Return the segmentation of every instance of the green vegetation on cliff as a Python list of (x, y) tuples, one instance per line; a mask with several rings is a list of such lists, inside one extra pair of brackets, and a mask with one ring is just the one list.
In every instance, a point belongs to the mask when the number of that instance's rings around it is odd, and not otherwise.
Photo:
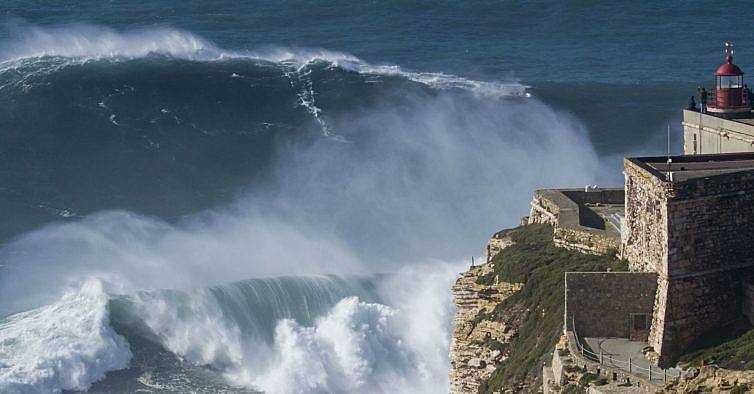
[(742, 323), (737, 327), (733, 327), (728, 331), (721, 330), (718, 332), (726, 335), (715, 335), (705, 338), (704, 342), (697, 344), (698, 350), (683, 356), (679, 361), (682, 363), (687, 363), (695, 366), (706, 365), (716, 365), (723, 368), (738, 370), (754, 370), (754, 330), (747, 324)]
[(483, 318), (505, 322), (508, 326), (520, 326), (517, 334), (507, 348), (508, 357), (493, 374), (487, 385), (487, 392), (498, 391), (502, 388), (514, 388), (534, 383), (542, 358), (551, 352), (562, 332), (564, 308), (564, 273), (570, 271), (627, 271), (627, 265), (612, 256), (594, 256), (555, 247), (552, 227), (547, 225), (530, 225), (506, 231), (515, 243), (500, 252), (492, 261), (494, 268), (493, 272), (478, 279), (478, 283), (491, 284), (497, 280), (512, 283), (524, 283), (522, 290), (498, 304), (492, 314)]

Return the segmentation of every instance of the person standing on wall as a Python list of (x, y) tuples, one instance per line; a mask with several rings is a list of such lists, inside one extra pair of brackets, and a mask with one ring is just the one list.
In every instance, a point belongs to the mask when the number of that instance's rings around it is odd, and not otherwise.
[(699, 92), (700, 112), (702, 113), (706, 113), (707, 104), (707, 100), (708, 94), (706, 90), (703, 86), (699, 86)]

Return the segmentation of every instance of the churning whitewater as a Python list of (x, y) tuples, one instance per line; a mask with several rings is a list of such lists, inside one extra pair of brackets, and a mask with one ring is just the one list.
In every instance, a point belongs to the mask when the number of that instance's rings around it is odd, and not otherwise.
[[(544, 184), (581, 185), (602, 180), (596, 156), (579, 122), (527, 95), (525, 86), (515, 82), (477, 81), (436, 71), (415, 73), (390, 64), (371, 64), (349, 54), (319, 49), (223, 49), (190, 32), (170, 28), (118, 31), (90, 24), (47, 28), (23, 26), (0, 49), (0, 130), (11, 147), (6, 151), (8, 195), (19, 197), (6, 207), (38, 206), (58, 219), (0, 245), (0, 391), (127, 390), (309, 392), (381, 392), (430, 393), (447, 391), (448, 347), (452, 311), (449, 288), (467, 257), (482, 250), (481, 241), (502, 223), (514, 223), (531, 190)], [(47, 181), (62, 173), (74, 180), (55, 189)]]

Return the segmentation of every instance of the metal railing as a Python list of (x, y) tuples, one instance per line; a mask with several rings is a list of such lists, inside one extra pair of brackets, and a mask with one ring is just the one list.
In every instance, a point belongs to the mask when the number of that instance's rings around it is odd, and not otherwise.
[(618, 368), (624, 371), (641, 377), (645, 377), (651, 382), (653, 381), (666, 383), (670, 381), (679, 379), (681, 375), (680, 371), (673, 372), (663, 368), (655, 367), (653, 368), (651, 363), (648, 363), (648, 368), (643, 367), (634, 362), (630, 356), (626, 360), (622, 360), (611, 354), (605, 354), (601, 348), (598, 354), (588, 348), (584, 347), (575, 328), (575, 323), (574, 321), (572, 327), (576, 348), (584, 358), (602, 365), (614, 367)]

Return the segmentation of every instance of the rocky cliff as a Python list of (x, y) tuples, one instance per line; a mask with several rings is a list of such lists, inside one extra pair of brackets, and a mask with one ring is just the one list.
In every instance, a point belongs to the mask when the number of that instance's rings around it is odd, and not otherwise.
[(451, 367), (450, 376), (450, 393), (537, 392), (541, 385), (541, 367), (549, 358), (562, 333), (563, 299), (563, 278), (566, 271), (603, 271), (607, 269), (619, 270), (621, 265), (611, 256), (594, 256), (554, 247), (552, 226), (535, 224), (502, 231), (494, 235), (489, 242), (487, 263), (470, 269), (462, 274), (452, 289), (457, 309), (450, 352)]
[(487, 381), (497, 368), (499, 364), (505, 360), (505, 346), (517, 332), (518, 327), (507, 325), (503, 322), (491, 320), (487, 318), (502, 301), (521, 289), (521, 284), (502, 282), (497, 281), (492, 284), (477, 283), (480, 279), (493, 272), (493, 266), (489, 261), (503, 249), (513, 244), (513, 240), (502, 232), (493, 236), (488, 246), (488, 263), (480, 266), (472, 267), (460, 277), (452, 288), (453, 295), (457, 310), (454, 321), (454, 330), (451, 345), (450, 356), (451, 369), (450, 373), (451, 393), (475, 393), (484, 390)]

